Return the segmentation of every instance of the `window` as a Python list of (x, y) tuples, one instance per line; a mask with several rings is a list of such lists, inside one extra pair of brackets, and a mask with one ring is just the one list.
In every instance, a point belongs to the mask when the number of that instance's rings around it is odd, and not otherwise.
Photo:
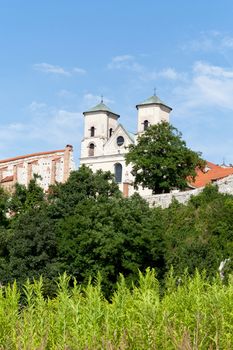
[(145, 120), (143, 124), (144, 124), (144, 131), (148, 128), (149, 124), (148, 120)]
[(120, 163), (116, 163), (115, 166), (115, 180), (117, 183), (121, 183), (122, 181), (122, 165)]
[(109, 137), (111, 137), (113, 132), (113, 129), (111, 127), (109, 130)]
[(122, 146), (124, 143), (124, 138), (122, 136), (118, 136), (117, 139), (117, 144), (118, 146)]
[(94, 137), (95, 135), (95, 128), (92, 126), (90, 130), (90, 134), (92, 134), (89, 136)]
[(92, 142), (89, 146), (89, 150), (88, 155), (90, 156), (94, 156), (94, 150), (95, 146)]

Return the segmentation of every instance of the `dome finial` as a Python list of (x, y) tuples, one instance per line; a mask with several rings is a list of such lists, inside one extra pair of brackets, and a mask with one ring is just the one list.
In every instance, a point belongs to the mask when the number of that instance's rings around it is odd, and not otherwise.
[(101, 95), (101, 103), (103, 103), (103, 95)]
[(156, 88), (154, 88), (154, 96), (156, 96)]

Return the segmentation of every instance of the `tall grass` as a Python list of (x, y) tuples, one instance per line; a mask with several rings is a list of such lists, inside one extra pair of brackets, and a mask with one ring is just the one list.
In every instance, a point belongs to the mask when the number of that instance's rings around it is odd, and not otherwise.
[(233, 349), (233, 285), (231, 281), (225, 286), (218, 277), (210, 283), (205, 277), (197, 272), (193, 279), (185, 273), (178, 285), (171, 273), (167, 280), (165, 293), (161, 296), (159, 284), (153, 270), (148, 269), (145, 275), (139, 273), (138, 284), (129, 289), (126, 285), (123, 275), (120, 279), (117, 289), (110, 302), (106, 300), (101, 291), (101, 277), (98, 275), (95, 282), (81, 288), (76, 282), (73, 287), (69, 289), (69, 277), (64, 274), (59, 280), (57, 294), (54, 299), (43, 298), (43, 280), (36, 281), (32, 284), (28, 283), (24, 286), (24, 291), (20, 294), (15, 283), (0, 289), (0, 349), (4, 350), (65, 349), (91, 349), (95, 350), (102, 349), (226, 349)]

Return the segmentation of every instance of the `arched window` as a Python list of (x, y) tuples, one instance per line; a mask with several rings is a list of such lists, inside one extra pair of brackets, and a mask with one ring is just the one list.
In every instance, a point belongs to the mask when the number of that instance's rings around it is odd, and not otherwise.
[(143, 124), (144, 124), (144, 131), (148, 128), (149, 124), (148, 120), (145, 120)]
[(113, 132), (113, 129), (111, 127), (109, 130), (109, 137), (111, 137)]
[(115, 166), (115, 180), (117, 183), (121, 183), (122, 181), (122, 165), (120, 163), (116, 163)]
[(92, 134), (89, 136), (94, 137), (95, 133), (95, 128), (92, 126), (90, 130), (90, 134)]
[(89, 150), (88, 155), (90, 156), (94, 156), (94, 150), (95, 146), (92, 142), (89, 146)]

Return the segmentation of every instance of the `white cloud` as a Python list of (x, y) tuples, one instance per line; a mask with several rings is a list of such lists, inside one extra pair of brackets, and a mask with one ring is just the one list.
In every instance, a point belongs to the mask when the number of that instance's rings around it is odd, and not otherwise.
[(48, 106), (44, 103), (40, 103), (36, 101), (33, 101), (28, 107), (27, 105), (27, 109), (31, 112), (36, 112), (41, 111), (47, 107)]
[(163, 70), (158, 74), (162, 77), (172, 80), (177, 80), (178, 76), (178, 73), (172, 68), (168, 68)]
[[(83, 98), (84, 98), (84, 102), (89, 108), (92, 104), (94, 104), (92, 105), (97, 104), (101, 102), (101, 99), (102, 97), (91, 93), (86, 93)], [(103, 96), (103, 101), (106, 104), (113, 104), (115, 103), (114, 100), (111, 99), (105, 96)]]
[(222, 39), (222, 46), (226, 48), (233, 48), (233, 37), (227, 37), (229, 36), (225, 37)]
[(218, 66), (207, 62), (196, 61), (193, 65), (191, 72), (187, 76), (186, 80), (177, 82), (175, 87), (171, 92), (171, 103), (173, 110), (170, 122), (174, 122), (178, 128), (183, 131), (184, 139), (188, 141), (190, 147), (196, 150), (202, 151), (205, 158), (214, 162), (221, 162), (224, 156), (228, 163), (233, 161), (232, 148), (233, 144), (231, 132), (233, 128), (233, 121), (231, 117), (233, 110), (233, 69), (229, 67)]
[(182, 44), (182, 49), (185, 51), (208, 52), (218, 52), (223, 53), (222, 51), (233, 48), (233, 37), (215, 30), (215, 31), (211, 30), (213, 31), (209, 31), (201, 32), (199, 38), (194, 40), (191, 40), (183, 45)]
[(60, 75), (64, 75), (69, 76), (70, 74), (71, 73), (63, 68), (63, 67), (46, 63), (36, 63), (38, 64), (34, 64), (33, 67), (35, 70), (40, 71), (46, 73), (56, 74)]
[(108, 69), (117, 70), (127, 70), (137, 74), (137, 76), (140, 80), (145, 81), (153, 81), (158, 79), (161, 78), (175, 81), (176, 80), (181, 80), (185, 79), (185, 75), (186, 74), (177, 72), (174, 68), (170, 67), (168, 67), (160, 71), (155, 69), (149, 69), (145, 66), (137, 62), (136, 58), (134, 56), (130, 55), (120, 55), (122, 56), (117, 56), (113, 57), (111, 61), (108, 65), (107, 67)]
[(12, 123), (8, 125), (8, 129), (11, 130), (19, 131), (23, 130), (24, 127), (22, 123)]
[(68, 90), (64, 89), (60, 89), (62, 90), (58, 91), (57, 96), (64, 98), (69, 97), (75, 97), (76, 95), (72, 92)]
[(72, 69), (74, 70), (73, 71), (78, 74), (82, 75), (86, 74), (86, 70), (81, 68), (76, 67)]
[(204, 110), (202, 108), (216, 108), (233, 110), (233, 69), (221, 67), (198, 61), (199, 62), (194, 63), (192, 71), (187, 80), (181, 84), (177, 85), (174, 91), (174, 93), (178, 102), (178, 109), (180, 114), (186, 115), (192, 113), (198, 113)]
[(157, 73), (158, 77), (161, 77), (166, 79), (175, 81), (176, 80), (183, 80), (185, 79), (185, 75), (186, 74), (177, 72), (174, 68), (168, 67)]
[(223, 78), (233, 78), (233, 69), (227, 69), (219, 66), (211, 65), (210, 64), (199, 61), (194, 64), (194, 72), (197, 74), (206, 75), (214, 77)]
[(130, 55), (118, 55), (120, 56), (116, 56), (112, 58), (112, 62), (118, 63), (121, 62), (131, 61), (134, 60), (134, 56)]
[(75, 67), (70, 70), (68, 70), (60, 66), (54, 65), (47, 63), (38, 63), (33, 65), (33, 68), (38, 71), (45, 73), (59, 75), (67, 76), (71, 76), (73, 74), (77, 74), (82, 75), (86, 74), (86, 70), (82, 68), (78, 67)]
[[(73, 144), (75, 147), (76, 153), (80, 146), (83, 123), (83, 117), (82, 112), (56, 108), (51, 106), (48, 106), (44, 103), (38, 103), (34, 101), (24, 109), (27, 117), (24, 121), (0, 125), (0, 139), (1, 159), (22, 154), (30, 153), (32, 151), (41, 151), (60, 148), (68, 144)], [(15, 145), (17, 145), (17, 150), (15, 149)], [(28, 145), (30, 145), (30, 150), (28, 149)]]
[(37, 140), (41, 143), (45, 144), (47, 148), (52, 147), (60, 147), (67, 144), (72, 144), (79, 147), (79, 141), (78, 141), (81, 137), (80, 132), (82, 129), (83, 120), (83, 116), (81, 112), (76, 111), (72, 111), (50, 107), (47, 114), (41, 115), (32, 115), (32, 121), (26, 125), (29, 135), (31, 142)]
[(139, 64), (136, 60), (134, 56), (130, 55), (126, 54), (128, 55), (122, 55), (113, 57), (111, 61), (107, 66), (108, 69), (116, 69), (116, 70), (120, 69), (124, 69), (138, 73), (144, 71), (144, 69), (143, 65)]
[(53, 119), (52, 119), (56, 126), (64, 126), (69, 128), (72, 127), (76, 122), (79, 126), (79, 123), (80, 125), (79, 118), (81, 118), (82, 113), (75, 112), (71, 112), (66, 110), (61, 109), (57, 111), (56, 112), (53, 117)]
[(189, 88), (186, 87), (186, 96), (188, 97), (190, 93), (190, 102), (192, 99), (196, 106), (203, 106), (218, 107), (224, 109), (228, 109), (233, 110), (233, 70), (201, 62), (196, 62), (193, 67), (193, 75), (191, 83)]

